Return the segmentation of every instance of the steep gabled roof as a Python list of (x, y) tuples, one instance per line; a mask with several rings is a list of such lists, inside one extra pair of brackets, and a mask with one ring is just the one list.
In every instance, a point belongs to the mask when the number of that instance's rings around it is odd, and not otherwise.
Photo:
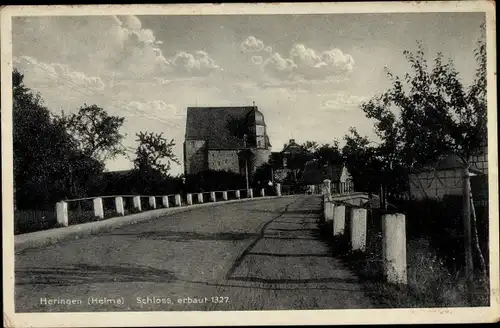
[(254, 113), (255, 106), (245, 106), (241, 107), (187, 107), (186, 131), (185, 140), (207, 140), (209, 149), (242, 149), (244, 144), (242, 135), (234, 132), (238, 129), (237, 125), (248, 122), (247, 119)]

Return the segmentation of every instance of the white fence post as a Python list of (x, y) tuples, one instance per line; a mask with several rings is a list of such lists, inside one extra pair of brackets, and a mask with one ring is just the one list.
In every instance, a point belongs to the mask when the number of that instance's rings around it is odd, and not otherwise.
[(405, 218), (404, 214), (397, 213), (395, 214), (388, 214), (382, 215), (382, 250), (384, 269), (385, 274), (388, 282), (399, 284), (407, 284), (406, 244)]
[(180, 194), (176, 194), (175, 197), (175, 206), (180, 207), (182, 205), (181, 202), (181, 196)]
[(119, 196), (120, 197), (115, 197), (115, 204), (116, 212), (120, 215), (125, 215), (124, 208), (123, 198)]
[(169, 201), (168, 196), (163, 196), (162, 199), (162, 205), (166, 208), (170, 207), (169, 206)]
[(350, 216), (351, 236), (351, 244), (352, 250), (356, 250), (365, 251), (366, 245), (366, 240), (367, 218), (367, 210), (362, 208), (352, 208)]
[(248, 189), (247, 192), (247, 197), (249, 198), (253, 198), (253, 189)]
[(260, 193), (261, 195), (261, 197), (265, 197), (265, 190), (266, 189), (262, 188)]
[(63, 226), (68, 226), (68, 205), (66, 202), (62, 201), (61, 201), (57, 203), (56, 204), (56, 210), (57, 222)]
[(186, 198), (187, 205), (191, 205), (193, 204), (192, 199), (192, 194), (188, 194), (187, 193)]
[(281, 197), (281, 185), (282, 184), (278, 183), (276, 185), (276, 193), (278, 197)]
[(345, 225), (345, 217), (346, 209), (345, 205), (338, 205), (334, 207), (333, 224), (333, 235), (335, 236), (344, 233)]
[(152, 209), (156, 209), (156, 198), (154, 196), (150, 196), (149, 199), (149, 204)]
[(215, 192), (211, 192), (210, 194), (211, 200), (212, 202), (216, 202), (216, 196)]
[(198, 201), (199, 203), (203, 203), (204, 201), (203, 197), (203, 193), (198, 193)]
[(331, 180), (327, 179), (326, 178), (323, 182), (323, 187), (322, 194), (329, 194), (331, 191)]
[(134, 196), (133, 198), (133, 202), (134, 208), (138, 210), (139, 211), (143, 210), (142, 209), (141, 200), (140, 196)]
[(102, 219), (104, 218), (104, 212), (103, 207), (102, 198), (94, 198), (93, 201), (94, 213), (95, 217), (98, 217)]
[(240, 190), (236, 190), (235, 193), (235, 197), (238, 199), (240, 199), (241, 195), (240, 194)]
[(228, 195), (227, 191), (223, 191), (223, 199), (227, 201), (228, 199)]
[(327, 200), (325, 201), (324, 202), (324, 222), (332, 221), (334, 218), (334, 212), (335, 204)]

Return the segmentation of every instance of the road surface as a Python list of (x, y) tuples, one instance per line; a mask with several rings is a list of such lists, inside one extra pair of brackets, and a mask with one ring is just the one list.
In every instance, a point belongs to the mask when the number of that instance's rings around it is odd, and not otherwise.
[(107, 233), (36, 249), (25, 250), (15, 255), (16, 285), (15, 290), (16, 312), (148, 311), (223, 310), (257, 310), (371, 308), (372, 304), (353, 273), (331, 255), (331, 251), (320, 238), (317, 224), (322, 200), (316, 196), (297, 196), (220, 205), (165, 216), (156, 220), (119, 228)]

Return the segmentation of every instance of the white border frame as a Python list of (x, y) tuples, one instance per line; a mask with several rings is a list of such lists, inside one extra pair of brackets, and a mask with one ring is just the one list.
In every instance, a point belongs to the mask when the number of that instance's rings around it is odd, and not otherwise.
[[(498, 321), (500, 316), (498, 190), (497, 117), (496, 86), (496, 30), (495, 3), (488, 1), (432, 1), (421, 2), (324, 3), (271, 4), (259, 3), (240, 4), (130, 5), (47, 6), (4, 7), (1, 11), (1, 83), (2, 89), (1, 108), (2, 162), (2, 215), (3, 239), (4, 325), (19, 327), (39, 327), (60, 326), (69, 327), (86, 326), (90, 327), (119, 326), (194, 326), (215, 325), (230, 326), (253, 325), (305, 325), (350, 324), (443, 323), (469, 323)], [(12, 215), (13, 211), (12, 122), (12, 83), (11, 79), (12, 63), (11, 16), (66, 15), (88, 15), (132, 14), (137, 15), (231, 15), (265, 14), (358, 13), (477, 12), (486, 12), (488, 107), (488, 164), (489, 170), (490, 258), (491, 301), (489, 307), (471, 308), (379, 309), (317, 310), (255, 311), (227, 311), (203, 312), (199, 311), (165, 312), (34, 313), (14, 313), (14, 243)]]

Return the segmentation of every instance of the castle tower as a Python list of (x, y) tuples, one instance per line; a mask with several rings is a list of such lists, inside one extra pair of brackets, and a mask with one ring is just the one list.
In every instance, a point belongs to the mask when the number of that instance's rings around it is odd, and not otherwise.
[(259, 111), (254, 104), (254, 116), (255, 120), (254, 122), (255, 140), (255, 144), (253, 170), (257, 169), (261, 165), (268, 162), (271, 152), (270, 147), (271, 147), (267, 133), (266, 128), (266, 124), (264, 119), (264, 115)]

